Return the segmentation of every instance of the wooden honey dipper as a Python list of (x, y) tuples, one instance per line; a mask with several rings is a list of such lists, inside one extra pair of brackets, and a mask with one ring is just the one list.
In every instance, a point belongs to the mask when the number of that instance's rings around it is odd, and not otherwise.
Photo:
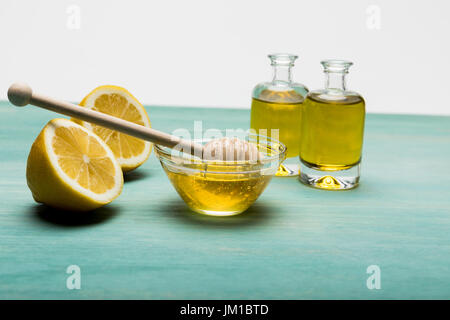
[(262, 157), (255, 144), (236, 138), (230, 138), (226, 137), (219, 139), (215, 139), (209, 142), (204, 146), (191, 140), (187, 140), (150, 128), (96, 111), (67, 102), (58, 100), (50, 97), (33, 92), (31, 88), (26, 84), (22, 83), (13, 83), (8, 90), (8, 98), (11, 103), (16, 106), (22, 107), (29, 104), (61, 114), (89, 122), (145, 140), (171, 148), (178, 148), (183, 151), (206, 160), (220, 160), (243, 161), (249, 160), (254, 161)]

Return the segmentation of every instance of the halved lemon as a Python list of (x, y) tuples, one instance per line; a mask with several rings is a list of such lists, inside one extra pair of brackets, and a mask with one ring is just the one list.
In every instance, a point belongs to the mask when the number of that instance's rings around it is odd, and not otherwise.
[(123, 186), (123, 173), (113, 153), (103, 140), (87, 129), (67, 119), (52, 119), (43, 129), (33, 144), (28, 158), (26, 176), (28, 185), (35, 200), (53, 207), (76, 211), (88, 211), (104, 205), (110, 202), (120, 194)]
[[(105, 85), (97, 88), (92, 91), (80, 102), (80, 106), (83, 106), (93, 110), (101, 112), (148, 127), (151, 127), (150, 121), (146, 111), (136, 98), (125, 89), (117, 86)], [(138, 167), (148, 159), (152, 149), (152, 143), (109, 129), (88, 122), (72, 119), (74, 121), (91, 130), (106, 142), (113, 152), (122, 168), (124, 172), (130, 171)]]

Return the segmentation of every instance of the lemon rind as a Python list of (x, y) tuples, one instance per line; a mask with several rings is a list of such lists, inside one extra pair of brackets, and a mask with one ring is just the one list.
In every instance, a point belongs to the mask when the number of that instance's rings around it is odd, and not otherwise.
[[(105, 204), (110, 202), (116, 198), (121, 192), (123, 184), (123, 176), (121, 166), (117, 161), (112, 151), (106, 143), (99, 137), (89, 130), (67, 119), (53, 119), (45, 129), (44, 135), (45, 147), (51, 164), (60, 178), (74, 190), (80, 194), (88, 197), (94, 201)], [(55, 134), (55, 129), (59, 127), (75, 127), (81, 130), (97, 140), (106, 151), (108, 156), (112, 161), (114, 168), (115, 183), (114, 187), (103, 193), (96, 193), (83, 187), (76, 181), (67, 175), (58, 164), (58, 157), (55, 153), (52, 146), (52, 141)]]
[[(80, 105), (89, 109), (92, 109), (97, 98), (103, 94), (112, 94), (114, 93), (119, 94), (127, 99), (127, 102), (132, 104), (136, 106), (139, 112), (146, 127), (150, 127), (151, 125), (148, 115), (145, 110), (141, 103), (130, 93), (125, 89), (120, 87), (109, 85), (101, 86), (95, 89), (87, 96), (83, 99)], [(149, 157), (151, 153), (152, 149), (152, 143), (148, 141), (144, 141), (144, 151), (140, 155), (128, 158), (116, 157), (122, 167), (126, 172), (128, 168), (129, 169), (133, 169), (139, 166), (145, 162)], [(82, 125), (83, 126), (91, 130), (93, 129), (92, 124), (88, 122), (81, 121)]]

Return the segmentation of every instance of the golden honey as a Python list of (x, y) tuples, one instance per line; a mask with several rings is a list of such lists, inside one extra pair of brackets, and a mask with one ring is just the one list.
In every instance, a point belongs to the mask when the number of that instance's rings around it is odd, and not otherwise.
[(264, 175), (260, 172), (248, 173), (240, 173), (234, 172), (226, 173), (214, 173), (202, 171), (192, 172), (183, 172), (176, 170), (172, 171), (169, 169), (165, 168), (166, 173), (174, 187), (181, 197), (191, 209), (197, 212), (206, 214), (227, 216), (240, 213), (244, 211), (256, 200), (266, 187), (271, 178), (271, 175)]

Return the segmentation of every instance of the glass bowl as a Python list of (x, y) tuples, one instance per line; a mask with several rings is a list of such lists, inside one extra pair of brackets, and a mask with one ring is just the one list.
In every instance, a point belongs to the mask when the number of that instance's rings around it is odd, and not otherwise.
[[(186, 153), (159, 145), (155, 145), (156, 154), (167, 176), (178, 193), (191, 210), (203, 214), (215, 216), (229, 216), (241, 213), (248, 209), (261, 194), (277, 171), (278, 167), (285, 157), (286, 147), (280, 142), (265, 136), (249, 133), (241, 133), (237, 136), (226, 134), (221, 136), (234, 137), (256, 144), (258, 149), (262, 156), (256, 161), (228, 161), (204, 160)], [(214, 138), (194, 139), (198, 143), (205, 144)]]

